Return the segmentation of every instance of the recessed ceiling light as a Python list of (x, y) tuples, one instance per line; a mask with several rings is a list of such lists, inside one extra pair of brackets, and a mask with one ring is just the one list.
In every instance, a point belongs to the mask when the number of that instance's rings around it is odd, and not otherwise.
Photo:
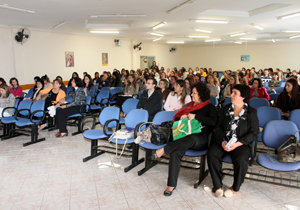
[(300, 37), (300, 35), (297, 35), (289, 37), (291, 39)]
[(16, 11), (21, 12), (33, 14), (35, 14), (35, 11), (31, 11), (31, 10), (24, 9), (13, 7), (10, 6), (6, 4), (2, 4), (1, 6), (0, 4), (0, 8), (5, 9)]
[(255, 24), (253, 24), (251, 25), (260, 30), (264, 30), (264, 28)]
[(196, 28), (193, 30), (206, 33), (213, 33), (211, 31), (200, 29), (196, 29)]
[(239, 39), (246, 40), (256, 40), (256, 38), (241, 38)]
[(152, 35), (163, 37), (164, 35), (156, 33), (154, 33), (150, 32), (151, 36)]
[(211, 38), (208, 36), (187, 36), (190, 38)]
[(107, 34), (117, 34), (120, 32), (118, 31), (90, 31), (90, 33), (94, 33)]
[(277, 19), (286, 19), (298, 16), (300, 15), (300, 12), (295, 12), (297, 13), (293, 13), (286, 15), (278, 17)]
[(62, 26), (62, 25), (66, 24), (66, 21), (63, 21), (53, 26), (53, 29), (55, 29)]
[(233, 42), (236, 44), (242, 44), (242, 42)]
[(235, 34), (229, 35), (232, 37), (244, 35), (247, 33), (244, 32), (242, 33)]
[(275, 43), (277, 41), (275, 39), (271, 39), (273, 40), (271, 41)]
[(291, 33), (300, 33), (300, 30), (282, 30), (282, 32)]
[(166, 43), (170, 44), (184, 44), (186, 42), (182, 41), (171, 41)]
[(166, 22), (162, 22), (158, 24), (152, 28), (154, 30), (164, 25), (165, 25)]
[(171, 14), (171, 13), (176, 11), (194, 2), (196, 0), (188, 0), (179, 5), (171, 9), (166, 12), (167, 14)]
[(205, 42), (210, 42), (221, 41), (221, 39), (216, 39), (212, 40), (205, 40)]
[(223, 24), (227, 24), (230, 22), (226, 20), (216, 20), (202, 19), (190, 19), (191, 22), (206, 23), (214, 23)]
[(101, 15), (91, 15), (90, 18), (95, 18), (110, 17), (144, 17), (147, 15), (141, 14), (105, 14)]
[(157, 41), (161, 39), (161, 37), (158, 38), (153, 40), (153, 42)]

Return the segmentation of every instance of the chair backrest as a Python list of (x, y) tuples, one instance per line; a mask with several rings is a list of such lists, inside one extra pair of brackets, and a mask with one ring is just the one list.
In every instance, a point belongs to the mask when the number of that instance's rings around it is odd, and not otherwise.
[(26, 95), (25, 98), (31, 98), (33, 95), (33, 89), (35, 88), (31, 88)]
[(284, 88), (285, 87), (277, 87), (276, 89), (275, 87), (275, 92), (278, 93), (279, 93), (283, 92)]
[(264, 83), (264, 87), (268, 87), (268, 83), (270, 83), (268, 81)]
[(15, 101), (14, 107), (17, 108), (18, 108), (19, 103), (20, 99), (16, 98)]
[(224, 101), (224, 106), (231, 103), (231, 97), (227, 97), (229, 98), (226, 98), (225, 103)]
[(212, 105), (217, 106), (218, 105), (218, 101), (216, 97), (212, 96), (210, 96), (210, 100), (211, 104), (214, 104)]
[(260, 98), (254, 98), (253, 100), (252, 98), (249, 102), (249, 105), (252, 107), (257, 109), (259, 107), (265, 106), (269, 107), (269, 103), (268, 100)]
[(103, 87), (99, 90), (101, 91), (99, 92), (106, 91), (110, 92), (110, 87)]
[(137, 124), (138, 124), (142, 122), (148, 122), (148, 111), (143, 109), (134, 109), (130, 111), (129, 112), (125, 118), (125, 125), (126, 127), (135, 128)]
[(121, 87), (116, 87), (112, 89), (111, 92), (111, 96), (112, 96), (119, 92), (123, 91), (123, 88)]
[(87, 106), (86, 107), (86, 111), (88, 111), (90, 107), (88, 105), (92, 104), (91, 103), (91, 97), (90, 96), (86, 96), (86, 102)]
[(218, 72), (218, 79), (220, 79), (223, 75), (223, 73), (222, 72)]
[(174, 116), (175, 116), (176, 113), (171, 111), (161, 111), (159, 112), (154, 116), (153, 121), (154, 124), (159, 125), (163, 122), (170, 121), (172, 121)]
[(259, 127), (264, 127), (266, 123), (272, 120), (281, 120), (281, 114), (278, 108), (272, 107), (262, 106), (257, 108), (257, 114), (259, 122)]
[(282, 82), (281, 85), (281, 87), (285, 87), (286, 82)]
[(24, 109), (28, 109), (28, 112), (27, 110), (21, 111), (19, 113), (24, 116), (28, 116), (30, 113), (30, 108), (32, 104), (32, 101), (30, 100), (23, 100), (19, 103), (18, 110)]
[[(99, 103), (101, 102), (102, 98), (109, 98), (109, 91), (100, 91), (97, 96), (96, 98), (96, 102)], [(105, 103), (109, 102), (108, 101), (108, 99), (106, 99), (102, 102)]]
[[(120, 108), (118, 107), (105, 107), (101, 112), (99, 116), (99, 121), (101, 125), (104, 125), (106, 121), (110, 120), (111, 119), (115, 119), (119, 120), (120, 112)], [(118, 124), (114, 121), (108, 124), (109, 129), (110, 128), (118, 126), (116, 125)]]
[(73, 102), (72, 101), (72, 97), (69, 98), (65, 100), (65, 101), (69, 103)]
[(276, 93), (268, 95), (271, 97), (269, 98), (275, 102), (273, 103), (276, 103), (279, 95), (281, 95), (279, 93)]
[[(262, 133), (262, 140), (264, 144), (268, 147), (272, 148), (277, 149), (287, 140), (288, 140), (290, 134), (294, 135), (295, 133), (298, 129), (295, 123), (291, 122), (292, 121), (276, 120), (272, 120), (274, 121), (269, 121), (265, 126)], [(299, 136), (297, 133), (297, 137), (299, 140)]]
[(132, 109), (136, 109), (137, 105), (139, 101), (138, 99), (136, 99), (131, 98), (127, 99), (124, 103), (123, 102), (122, 109), (125, 114), (128, 114), (130, 110), (131, 111)]
[[(30, 109), (31, 114), (35, 111), (40, 110), (44, 111), (45, 103), (45, 101), (43, 100), (37, 100), (39, 101), (35, 101), (32, 105)], [(36, 117), (42, 117), (44, 113), (42, 112), (38, 112), (33, 115)]]
[(289, 120), (293, 122), (297, 125), (297, 126), (300, 131), (300, 109), (295, 109), (297, 110), (294, 110), (290, 113)]
[(276, 93), (275, 90), (268, 89), (267, 92), (270, 96), (270, 94), (275, 94)]

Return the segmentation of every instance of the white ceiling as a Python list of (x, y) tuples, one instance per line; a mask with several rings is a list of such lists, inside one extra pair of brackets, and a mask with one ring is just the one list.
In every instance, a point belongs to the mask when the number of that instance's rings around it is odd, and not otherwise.
[[(192, 39), (186, 37), (192, 35), (209, 35), (211, 39), (223, 39), (217, 44), (231, 44), (235, 41), (239, 41), (246, 42), (239, 39), (241, 37), (246, 37), (257, 38), (257, 41), (248, 41), (248, 43), (270, 43), (273, 38), (277, 42), (285, 42), (300, 41), (300, 38), (289, 39), (290, 36), (300, 34), (300, 33), (289, 33), (281, 32), (281, 30), (300, 30), (300, 16), (293, 18), (278, 21), (277, 17), (288, 14), (300, 11), (300, 0), (196, 0), (192, 3), (170, 14), (165, 12), (187, 0), (53, 0), (49, 1), (35, 0), (0, 0), (0, 4), (7, 4), (11, 6), (35, 11), (35, 14), (31, 14), (13, 11), (0, 8), (0, 25), (16, 26), (46, 30), (63, 33), (81, 34), (90, 35), (89, 30), (85, 28), (86, 22), (113, 23), (127, 23), (131, 26), (125, 29), (119, 29), (120, 34), (105, 35), (99, 34), (93, 36), (102, 36), (122, 39), (131, 39), (143, 41), (151, 41), (158, 37), (148, 34), (152, 31), (152, 27), (163, 21), (167, 22), (165, 26), (158, 28), (154, 32), (166, 35), (156, 43), (165, 43), (168, 41), (185, 41), (187, 45), (207, 45), (213, 43), (205, 43), (203, 39)], [(142, 14), (146, 15), (145, 17), (103, 18), (90, 18), (90, 15), (103, 15), (105, 14)], [(206, 19), (229, 20), (230, 24), (214, 24), (190, 22), (189, 19)], [(198, 28), (212, 31), (214, 33), (208, 34), (194, 31), (193, 28)], [(239, 37), (229, 37), (230, 34), (240, 33), (241, 32), (247, 32), (247, 34)], [(66, 20), (66, 24), (56, 29), (52, 29), (54, 25)], [(266, 29), (259, 30), (251, 26), (252, 22)], [(265, 6), (272, 4), (274, 10), (270, 11)]]

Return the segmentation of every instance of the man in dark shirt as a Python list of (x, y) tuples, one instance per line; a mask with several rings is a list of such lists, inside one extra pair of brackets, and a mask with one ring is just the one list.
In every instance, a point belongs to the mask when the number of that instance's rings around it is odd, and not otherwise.
[(151, 123), (154, 117), (157, 112), (161, 111), (162, 107), (162, 95), (157, 91), (155, 91), (155, 88), (157, 84), (157, 82), (155, 79), (151, 78), (150, 77), (147, 81), (146, 86), (146, 91), (144, 91), (140, 98), (138, 105), (137, 103), (137, 108), (140, 109), (144, 109), (148, 111), (149, 116), (148, 121)]

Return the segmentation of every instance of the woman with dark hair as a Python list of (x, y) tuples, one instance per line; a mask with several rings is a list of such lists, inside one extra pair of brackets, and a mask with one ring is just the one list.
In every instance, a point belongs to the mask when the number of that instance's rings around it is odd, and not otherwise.
[(72, 86), (71, 83), (73, 79), (77, 77), (78, 79), (79, 77), (79, 76), (77, 72), (73, 72), (72, 75), (72, 77), (69, 81), (68, 86)]
[(5, 80), (1, 77), (0, 78), (0, 85), (7, 85)]
[(67, 90), (67, 89), (63, 82), (63, 80), (61, 76), (57, 76), (56, 79), (56, 80), (60, 80), (61, 82), (61, 88), (66, 94)]
[(118, 73), (116, 72), (118, 71), (114, 72), (113, 71), (112, 77), (111, 84), (110, 82), (110, 87), (122, 87), (122, 82), (120, 78)]
[(158, 93), (159, 91), (162, 95), (162, 100), (164, 104), (168, 96), (171, 91), (172, 90), (168, 89), (169, 83), (167, 80), (168, 79), (161, 79), (158, 86), (159, 86), (160, 90), (159, 88)]
[(154, 160), (159, 158), (165, 154), (170, 154), (169, 166), (169, 170), (167, 188), (164, 192), (164, 196), (171, 196), (173, 191), (177, 185), (177, 183), (181, 160), (185, 153), (188, 149), (203, 150), (207, 149), (208, 145), (208, 135), (214, 128), (216, 124), (217, 120), (217, 112), (215, 107), (209, 102), (210, 96), (210, 92), (206, 85), (202, 83), (196, 83), (192, 88), (192, 100), (187, 106), (181, 110), (174, 116), (173, 121), (182, 120), (186, 118), (190, 120), (194, 119), (201, 122), (201, 133), (197, 133), (189, 135), (172, 142), (153, 153), (152, 158)]
[(93, 80), (94, 85), (95, 84), (99, 84), (101, 82), (99, 72), (95, 72), (95, 76)]
[(46, 74), (40, 78), (43, 80), (44, 84), (44, 89), (48, 88), (49, 87), (53, 87), (52, 83), (51, 83), (49, 78)]
[[(248, 105), (248, 99), (250, 95), (250, 90), (249, 86), (238, 84), (232, 87), (231, 101), (232, 103), (225, 106), (224, 107), (219, 119), (218, 124), (213, 136), (212, 142), (208, 150), (207, 161), (213, 184), (213, 191), (216, 197), (221, 197), (225, 194), (225, 197), (232, 197), (237, 192), (238, 192), (244, 180), (248, 167), (248, 163), (251, 152), (250, 146), (253, 141), (257, 141), (257, 135), (259, 131), (257, 112), (255, 109)], [(222, 161), (228, 152), (231, 156), (234, 170), (234, 181), (232, 186), (224, 192), (222, 181)]]
[(210, 95), (216, 97), (217, 99), (219, 98), (220, 88), (218, 85), (218, 80), (215, 76), (214, 74), (209, 74), (207, 77), (208, 83), (206, 84), (207, 86), (210, 90)]
[(177, 80), (177, 76), (173, 75), (170, 77), (170, 79), (169, 83), (170, 83), (169, 85), (169, 89), (172, 91), (174, 91), (174, 88)]
[(246, 75), (245, 75), (247, 79), (247, 83), (249, 84), (251, 71), (252, 70), (248, 69), (246, 71)]
[(277, 100), (276, 107), (280, 110), (281, 114), (287, 118), (289, 117), (289, 113), (295, 109), (300, 109), (300, 95), (298, 87), (298, 82), (294, 79), (288, 79), (286, 83), (283, 92), (279, 95)]
[(34, 100), (36, 100), (37, 96), (39, 95), (40, 91), (44, 89), (44, 81), (41, 79), (37, 79), (36, 83), (36, 87), (33, 91), (33, 94), (31, 99)]
[(196, 84), (203, 81), (201, 81), (201, 77), (200, 73), (197, 73), (195, 76), (195, 84)]
[(262, 80), (259, 78), (254, 78), (252, 81), (252, 87), (250, 87), (250, 94), (249, 101), (253, 98), (263, 98), (268, 100), (269, 101), (271, 100), (269, 94), (267, 92), (266, 88), (264, 88), (262, 84)]
[(203, 68), (203, 72), (202, 75), (205, 79), (207, 77), (208, 73), (207, 68)]
[(237, 75), (233, 74), (230, 74), (229, 77), (229, 84), (227, 84), (227, 85), (224, 92), (224, 98), (230, 97), (232, 93), (232, 90), (233, 86), (236, 86), (234, 85), (239, 84), (239, 79), (238, 81)]
[(269, 81), (268, 85), (270, 88), (271, 89), (275, 89), (276, 87), (280, 87), (282, 82), (278, 79), (279, 77), (277, 72), (273, 72), (272, 76), (273, 80)]
[(7, 107), (14, 107), (15, 101), (15, 96), (10, 92), (10, 88), (5, 84), (1, 84), (0, 87), (0, 118), (4, 116), (5, 117), (12, 116), (14, 114), (13, 109), (7, 109), (3, 114), (3, 109), (5, 109)]
[(258, 74), (259, 78), (261, 76), (264, 76), (264, 71), (261, 69), (259, 69)]
[(219, 73), (216, 71), (213, 72), (213, 73), (218, 80), (219, 80)]
[(192, 101), (190, 95), (188, 95), (186, 89), (186, 85), (185, 81), (181, 80), (177, 80), (174, 87), (174, 91), (169, 94), (164, 105), (164, 109), (167, 111), (173, 111), (177, 112), (180, 109), (186, 104)]
[(139, 90), (139, 85), (136, 80), (134, 76), (130, 74), (127, 79), (126, 82), (125, 90), (124, 91), (124, 95), (122, 96), (118, 96), (116, 100), (116, 104), (118, 107), (122, 107), (123, 103), (129, 98), (131, 98), (134, 96), (132, 95), (137, 95)]
[(246, 78), (244, 78), (244, 74), (241, 72), (239, 72), (238, 75), (239, 83), (244, 85), (248, 85)]
[(93, 103), (95, 99), (93, 98), (95, 98), (95, 94), (97, 90), (96, 86), (94, 86), (91, 76), (88, 74), (87, 73), (84, 77), (83, 84), (83, 88), (85, 95), (86, 96), (90, 96), (92, 100), (90, 101)]
[(22, 87), (19, 86), (19, 82), (18, 82), (17, 78), (13, 77), (14, 78), (11, 78), (9, 82), (11, 85), (10, 92), (16, 97), (21, 97), (22, 93)]
[[(87, 107), (83, 106), (86, 102), (86, 98), (85, 93), (82, 87), (82, 82), (80, 78), (76, 77), (72, 79), (71, 84), (75, 91), (71, 93), (67, 96), (59, 101), (59, 103), (55, 106), (61, 108), (56, 110), (56, 123), (58, 128), (58, 132), (56, 135), (57, 138), (62, 138), (60, 137), (68, 136), (68, 132), (66, 128), (66, 118), (71, 115), (82, 112), (84, 112), (86, 108)], [(64, 104), (65, 99), (71, 98), (69, 97), (72, 97), (72, 102), (67, 104)]]
[(192, 79), (189, 75), (185, 80), (186, 86), (186, 90), (188, 95), (192, 94), (191, 93), (191, 88), (194, 84), (193, 77)]

